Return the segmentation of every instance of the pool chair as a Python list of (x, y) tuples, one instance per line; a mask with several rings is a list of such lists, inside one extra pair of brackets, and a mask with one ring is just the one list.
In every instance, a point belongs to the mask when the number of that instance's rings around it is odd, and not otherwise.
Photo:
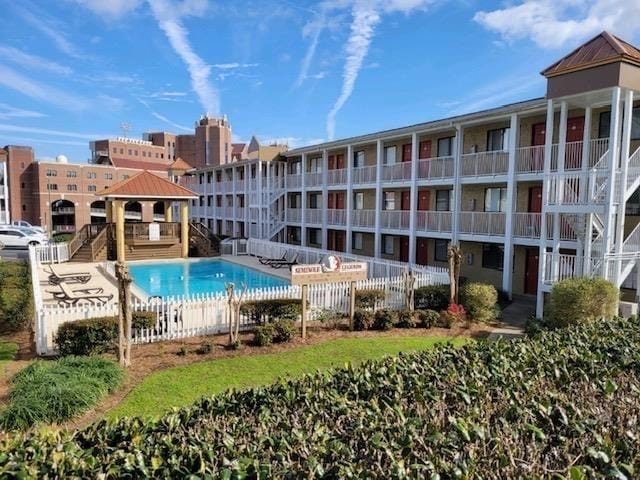
[(258, 258), (258, 260), (261, 264), (265, 265), (269, 265), (273, 262), (284, 261), (286, 261), (286, 257), (287, 253), (285, 252), (282, 256), (281, 258), (270, 258), (262, 257)]
[(81, 272), (67, 273), (61, 274), (55, 270), (55, 269), (52, 263), (49, 267), (49, 275), (48, 280), (50, 285), (57, 285), (63, 283), (87, 283), (92, 277), (90, 273), (86, 272)]
[(96, 288), (73, 290), (71, 290), (64, 282), (59, 284), (61, 291), (59, 292), (51, 292), (58, 301), (60, 305), (75, 305), (80, 301), (85, 300), (96, 305), (104, 305), (113, 298), (114, 294), (104, 294), (101, 288)]
[(292, 267), (290, 266), (295, 265), (298, 263), (298, 258), (299, 254), (297, 253), (296, 252), (291, 261), (285, 260), (287, 259), (275, 261), (269, 264), (272, 268), (278, 269), (283, 267), (284, 266)]

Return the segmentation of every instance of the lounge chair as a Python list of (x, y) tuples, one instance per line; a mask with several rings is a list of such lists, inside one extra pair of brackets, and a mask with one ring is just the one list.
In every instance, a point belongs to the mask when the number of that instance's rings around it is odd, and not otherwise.
[(49, 267), (49, 274), (48, 280), (51, 285), (57, 285), (63, 283), (80, 283), (84, 284), (88, 282), (92, 277), (90, 273), (86, 272), (80, 272), (66, 273), (62, 274), (56, 271), (52, 263)]
[(283, 267), (284, 266), (292, 267), (290, 266), (295, 265), (299, 262), (297, 261), (299, 254), (296, 252), (291, 261), (286, 260), (286, 259), (273, 262), (268, 265), (272, 267), (273, 268), (278, 269)]
[(286, 261), (286, 253), (287, 255), (286, 251), (282, 256), (281, 258), (275, 258), (259, 257), (258, 260), (261, 264), (265, 265), (269, 265), (273, 262), (284, 261)]
[[(80, 295), (83, 294), (95, 295), (99, 295), (104, 293), (104, 289), (100, 287), (88, 287), (90, 288), (76, 289), (71, 290), (72, 293)], [(49, 293), (56, 299), (60, 300), (64, 300), (67, 296), (64, 291), (46, 291)]]
[(58, 299), (60, 305), (76, 305), (79, 301), (84, 300), (97, 305), (103, 305), (115, 296), (112, 294), (96, 293), (76, 292), (72, 291), (64, 282), (59, 284), (61, 292), (57, 292), (59, 295), (54, 294), (55, 298)]

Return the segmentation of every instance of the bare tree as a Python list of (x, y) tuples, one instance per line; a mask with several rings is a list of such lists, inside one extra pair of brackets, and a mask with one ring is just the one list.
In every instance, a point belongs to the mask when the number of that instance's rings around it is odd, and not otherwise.
[(459, 246), (451, 244), (449, 244), (447, 252), (448, 256), (450, 283), (450, 303), (458, 304), (458, 302), (460, 269), (462, 261), (462, 252)]
[(132, 323), (132, 318), (130, 306), (130, 287), (132, 279), (127, 268), (123, 262), (116, 262), (115, 267), (115, 271), (118, 287), (119, 303), (118, 326), (118, 356), (120, 365), (127, 367), (131, 365), (131, 345)]
[(415, 286), (416, 280), (411, 270), (407, 270), (409, 271), (405, 271), (403, 277), (404, 277), (405, 303), (407, 309), (413, 311), (415, 307), (414, 302)]
[(239, 290), (239, 295), (236, 295), (236, 289), (234, 283), (229, 283), (225, 284), (225, 289), (227, 293), (228, 310), (229, 344), (232, 345), (239, 342), (240, 314), (241, 308), (248, 290), (246, 283), (243, 282)]

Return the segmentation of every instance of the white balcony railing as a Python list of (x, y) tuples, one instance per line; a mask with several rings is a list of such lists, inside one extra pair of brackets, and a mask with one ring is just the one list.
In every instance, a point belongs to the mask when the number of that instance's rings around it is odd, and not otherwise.
[(460, 224), (460, 233), (466, 234), (485, 235), (505, 235), (505, 222), (506, 218), (505, 213), (499, 212), (460, 212), (459, 216)]
[(418, 179), (432, 179), (451, 178), (454, 174), (454, 159), (450, 156), (445, 157), (439, 157), (419, 160), (418, 167)]
[(381, 229), (408, 229), (410, 220), (410, 212), (401, 210), (386, 210), (381, 212)]
[(382, 169), (382, 180), (386, 182), (406, 181), (411, 179), (411, 162), (403, 162), (390, 165), (384, 165)]
[(236, 207), (235, 212), (235, 218), (240, 219), (244, 219), (245, 212), (245, 208), (243, 207)]
[(342, 209), (327, 209), (327, 224), (331, 225), (335, 225), (342, 226), (346, 225), (346, 210)]
[(105, 208), (101, 208), (91, 207), (90, 212), (91, 215), (96, 216), (105, 216), (106, 214), (106, 210)]
[(321, 186), (323, 180), (322, 176), (322, 172), (308, 172), (306, 173), (305, 174), (305, 186)]
[(302, 209), (298, 208), (287, 208), (286, 213), (287, 222), (296, 223), (301, 223), (302, 219)]
[(316, 209), (308, 208), (305, 212), (305, 219), (306, 223), (317, 224), (322, 224), (322, 219), (323, 209), (317, 208)]
[(376, 183), (376, 166), (374, 165), (372, 166), (367, 166), (354, 168), (352, 174), (352, 180), (354, 184), (359, 184)]
[(423, 232), (437, 232), (448, 233), (452, 231), (452, 212), (448, 211), (416, 211), (416, 230)]
[(352, 227), (358, 227), (375, 228), (375, 222), (376, 210), (352, 210)]
[(541, 213), (532, 213), (516, 212), (514, 215), (514, 220), (513, 233), (514, 237), (529, 239), (539, 239), (541, 232), (541, 220), (542, 216)]
[(492, 151), (490, 152), (481, 152), (466, 154), (462, 155), (461, 176), (466, 177), (472, 176), (493, 175), (506, 174), (508, 170), (508, 163), (509, 153), (506, 151)]
[(286, 178), (286, 182), (287, 188), (300, 188), (302, 184), (302, 175), (300, 174), (289, 174)]
[(162, 222), (165, 221), (165, 216), (164, 214), (160, 214), (154, 213), (153, 216), (153, 220), (156, 221)]
[(235, 182), (235, 190), (240, 192), (244, 191), (245, 187), (245, 180), (243, 179), (237, 179)]
[(341, 185), (346, 184), (347, 180), (347, 169), (333, 169), (327, 171), (327, 185), (331, 186), (336, 185)]
[(5, 187), (1, 185), (0, 186), (0, 197), (4, 197), (5, 195)]
[[(543, 171), (544, 167), (544, 159), (545, 145), (539, 145), (537, 146), (531, 146), (521, 147), (516, 150), (516, 171), (519, 173), (538, 173)], [(581, 141), (566, 143), (564, 170), (576, 170), (581, 168), (584, 149), (584, 143)], [(590, 168), (596, 165), (607, 151), (609, 146), (609, 138), (602, 138), (600, 139), (594, 139), (589, 141), (588, 167)], [(551, 171), (558, 171), (558, 157), (559, 145), (553, 143), (551, 153), (551, 163), (550, 167)]]

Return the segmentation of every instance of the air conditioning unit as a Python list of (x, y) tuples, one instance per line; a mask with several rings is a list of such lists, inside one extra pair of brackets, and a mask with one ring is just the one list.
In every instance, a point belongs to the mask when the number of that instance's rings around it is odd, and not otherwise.
[(638, 315), (638, 304), (634, 302), (629, 302), (619, 301), (619, 313), (621, 317), (628, 318), (634, 315)]

